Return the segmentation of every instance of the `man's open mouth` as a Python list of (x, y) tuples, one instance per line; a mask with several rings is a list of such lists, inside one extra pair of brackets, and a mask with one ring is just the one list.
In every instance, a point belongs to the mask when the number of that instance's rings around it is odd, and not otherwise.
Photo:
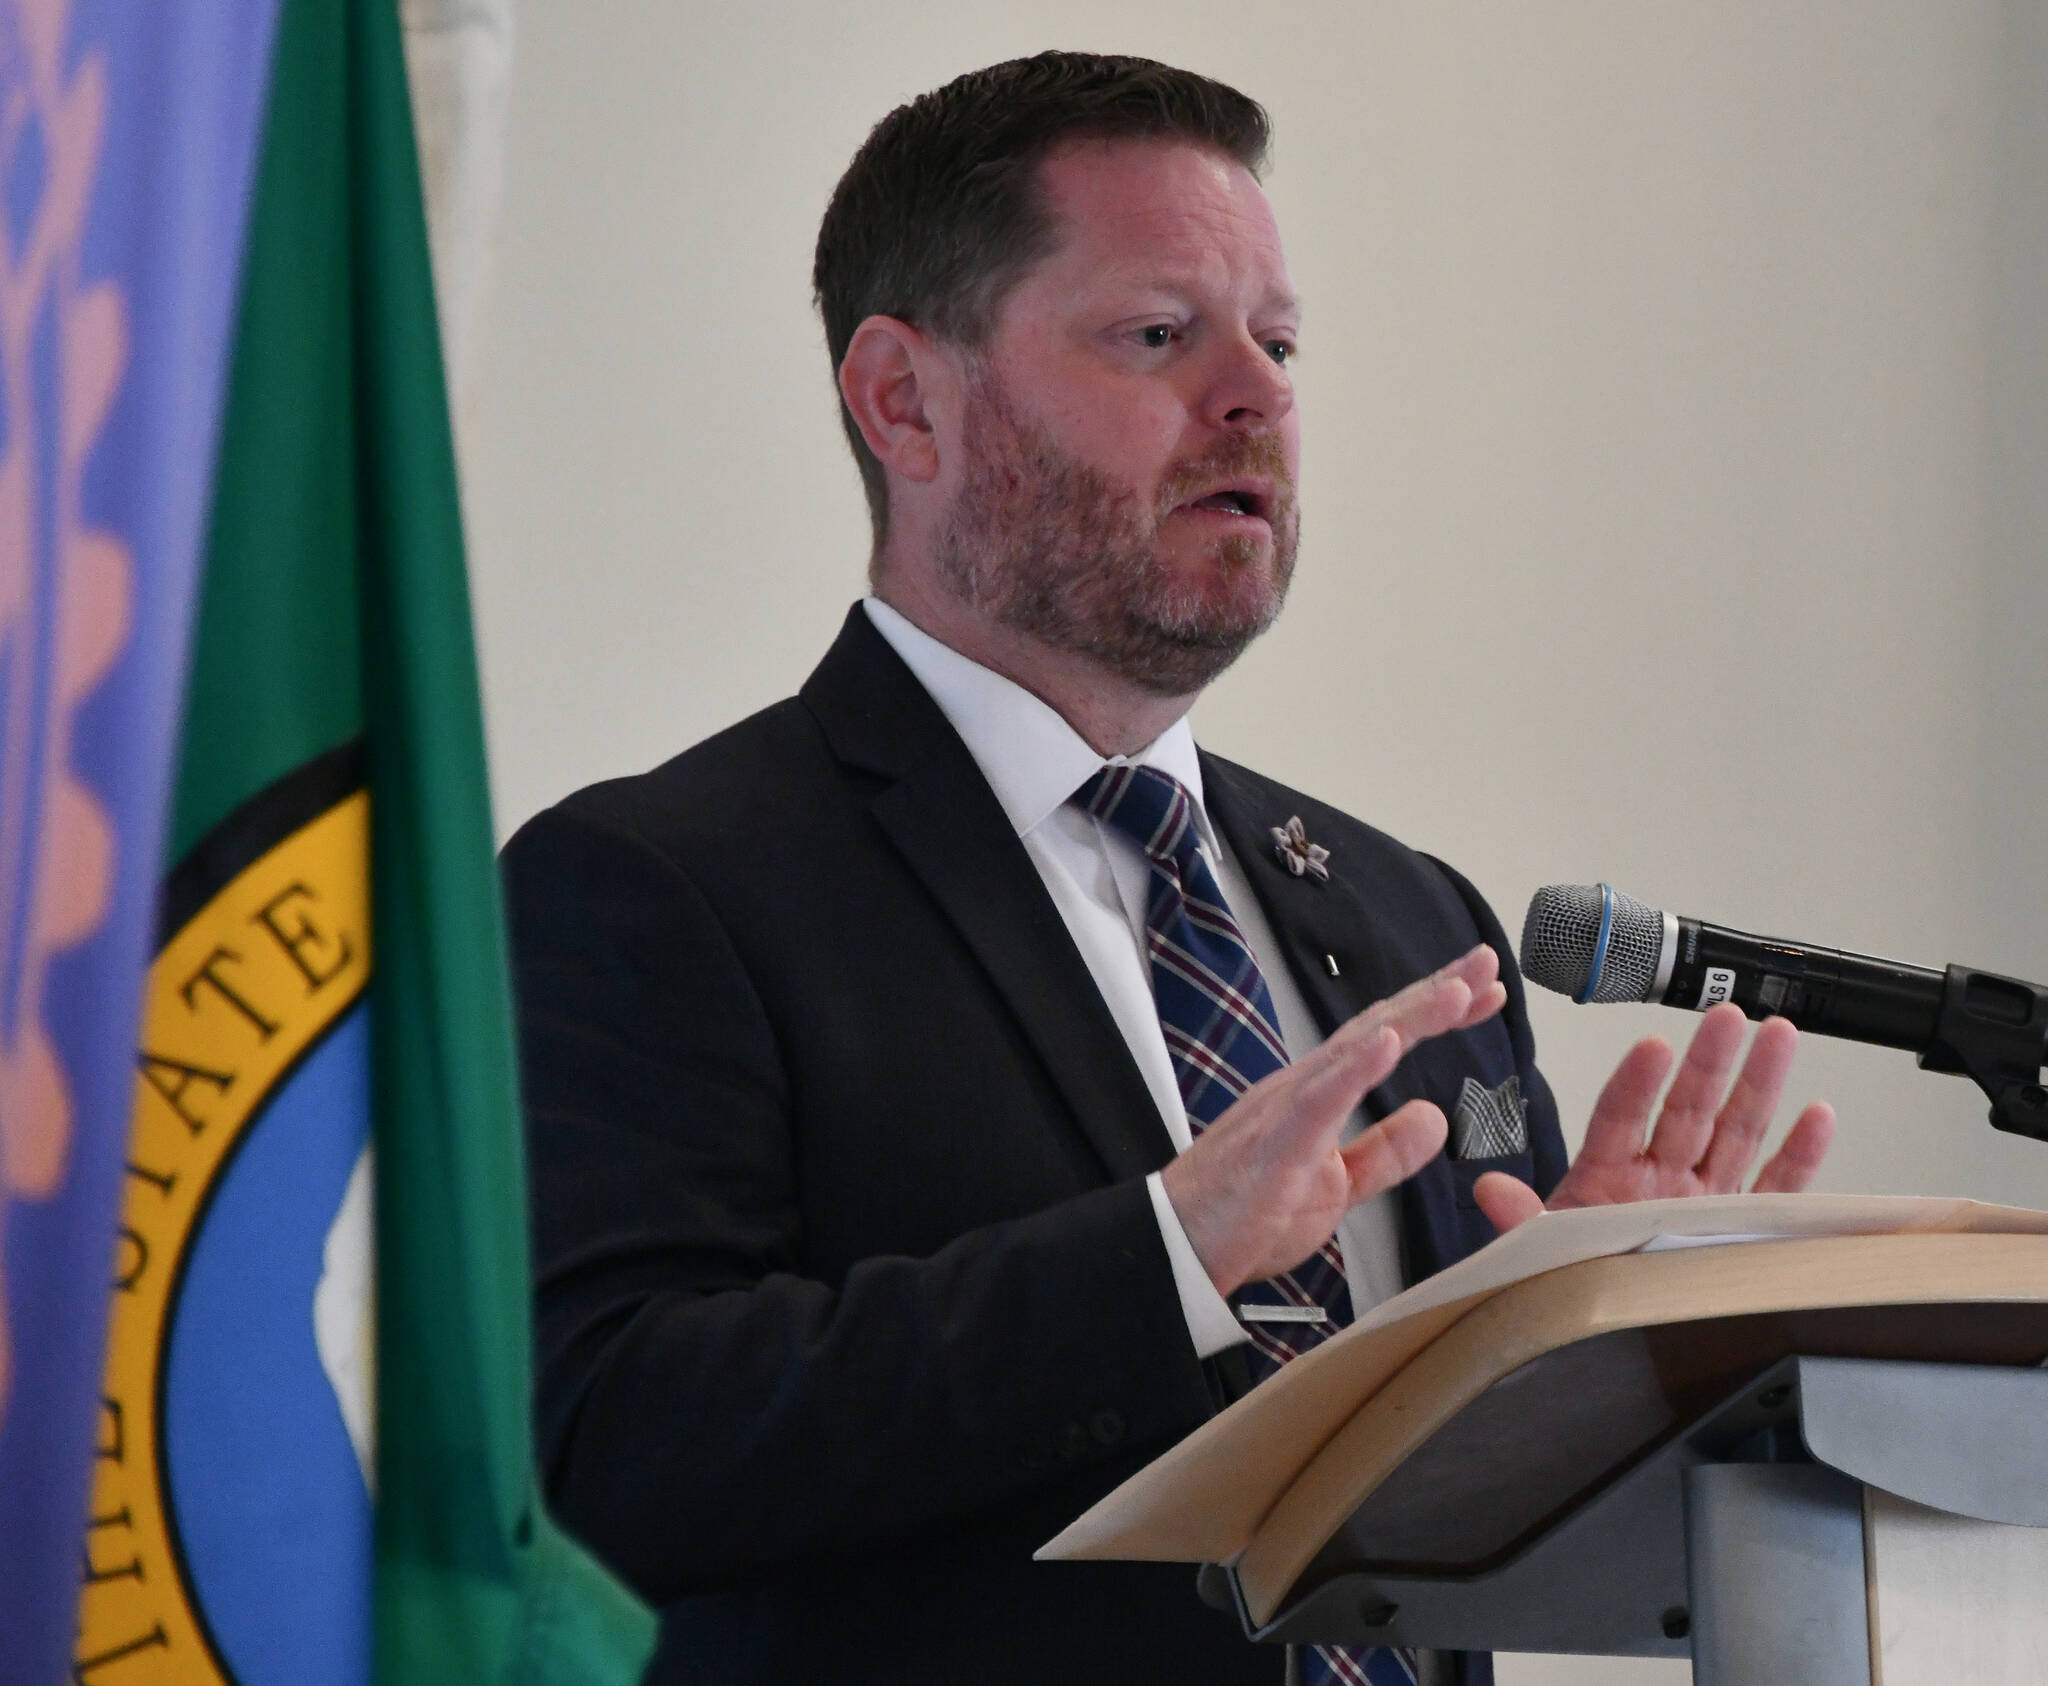
[(1189, 508), (1270, 519), (1272, 503), (1271, 495), (1262, 488), (1251, 486), (1229, 486), (1211, 492), (1190, 502)]

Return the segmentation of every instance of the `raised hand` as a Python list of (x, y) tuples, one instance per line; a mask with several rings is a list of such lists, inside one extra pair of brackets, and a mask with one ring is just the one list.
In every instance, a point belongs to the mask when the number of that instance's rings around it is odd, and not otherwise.
[(1493, 949), (1482, 945), (1436, 973), (1365, 1010), (1337, 1030), (1318, 1050), (1256, 1083), (1162, 1172), (1162, 1182), (1196, 1255), (1219, 1293), (1292, 1269), (1329, 1238), (1347, 1208), (1407, 1178), (1440, 1151), (1448, 1131), (1443, 1112), (1429, 1101), (1411, 1101), (1346, 1144), (1338, 1142), (1341, 1129), (1367, 1091), (1386, 1078), (1417, 1041), (1477, 1024), (1500, 1010), (1506, 999)]
[[(1646, 1140), (1646, 1128), (1674, 1056), (1669, 1044), (1654, 1035), (1631, 1048), (1603, 1089), (1588, 1126), (1583, 1147), (1547, 1203), (1553, 1208), (1739, 1191), (1776, 1110), (1797, 1044), (1798, 1032), (1787, 1020), (1773, 1018), (1759, 1027), (1731, 1088), (1728, 1083), (1741, 1049), (1745, 1019), (1739, 1008), (1723, 1004), (1705, 1014)], [(1777, 1153), (1759, 1171), (1752, 1186), (1758, 1192), (1797, 1192), (1815, 1177), (1833, 1135), (1834, 1109), (1820, 1101), (1803, 1109)], [(1523, 1182), (1502, 1173), (1488, 1173), (1475, 1183), (1474, 1199), (1502, 1233), (1545, 1209), (1545, 1203)]]

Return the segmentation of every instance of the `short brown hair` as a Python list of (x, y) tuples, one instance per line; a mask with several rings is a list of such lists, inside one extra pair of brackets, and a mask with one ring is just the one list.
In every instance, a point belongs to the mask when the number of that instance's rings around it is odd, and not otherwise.
[[(874, 128), (842, 176), (825, 213), (815, 250), (813, 282), (835, 377), (858, 324), (872, 315), (891, 315), (951, 344), (971, 348), (983, 343), (1006, 292), (1051, 246), (1053, 229), (1036, 181), (1036, 167), (1057, 144), (1077, 138), (1172, 138), (1216, 150), (1257, 174), (1264, 163), (1271, 133), (1267, 114), (1257, 102), (1220, 82), (1142, 58), (1048, 51), (971, 72), (894, 110)], [(883, 471), (842, 402), (841, 420), (863, 478), (878, 555), (888, 529), (887, 487)]]

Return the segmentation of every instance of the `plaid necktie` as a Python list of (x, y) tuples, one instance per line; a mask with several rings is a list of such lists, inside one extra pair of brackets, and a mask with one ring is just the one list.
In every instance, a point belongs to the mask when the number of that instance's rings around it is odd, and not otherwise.
[[(1071, 800), (1139, 845), (1151, 866), (1145, 940), (1155, 1001), (1191, 1132), (1197, 1135), (1254, 1084), (1288, 1062), (1270, 992), (1199, 847), (1192, 797), (1174, 777), (1153, 767), (1105, 766)], [(1334, 1236), (1299, 1266), (1279, 1277), (1246, 1286), (1237, 1297), (1251, 1343), (1253, 1380), (1262, 1380), (1351, 1321), (1352, 1309), (1341, 1252)], [(1303, 1686), (1416, 1686), (1413, 1653), (1394, 1648), (1315, 1647), (1301, 1652)]]

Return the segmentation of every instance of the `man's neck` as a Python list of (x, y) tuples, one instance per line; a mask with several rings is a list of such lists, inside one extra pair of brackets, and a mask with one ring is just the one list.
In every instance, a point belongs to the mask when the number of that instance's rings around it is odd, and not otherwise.
[(1134, 754), (1146, 748), (1186, 713), (1199, 693), (1169, 699), (1129, 684), (1082, 655), (1052, 646), (1019, 630), (989, 620), (947, 593), (918, 589), (903, 579), (903, 570), (892, 570), (875, 588), (875, 595), (922, 631), (962, 655), (1012, 681), (1051, 707), (1089, 746), (1105, 757)]

